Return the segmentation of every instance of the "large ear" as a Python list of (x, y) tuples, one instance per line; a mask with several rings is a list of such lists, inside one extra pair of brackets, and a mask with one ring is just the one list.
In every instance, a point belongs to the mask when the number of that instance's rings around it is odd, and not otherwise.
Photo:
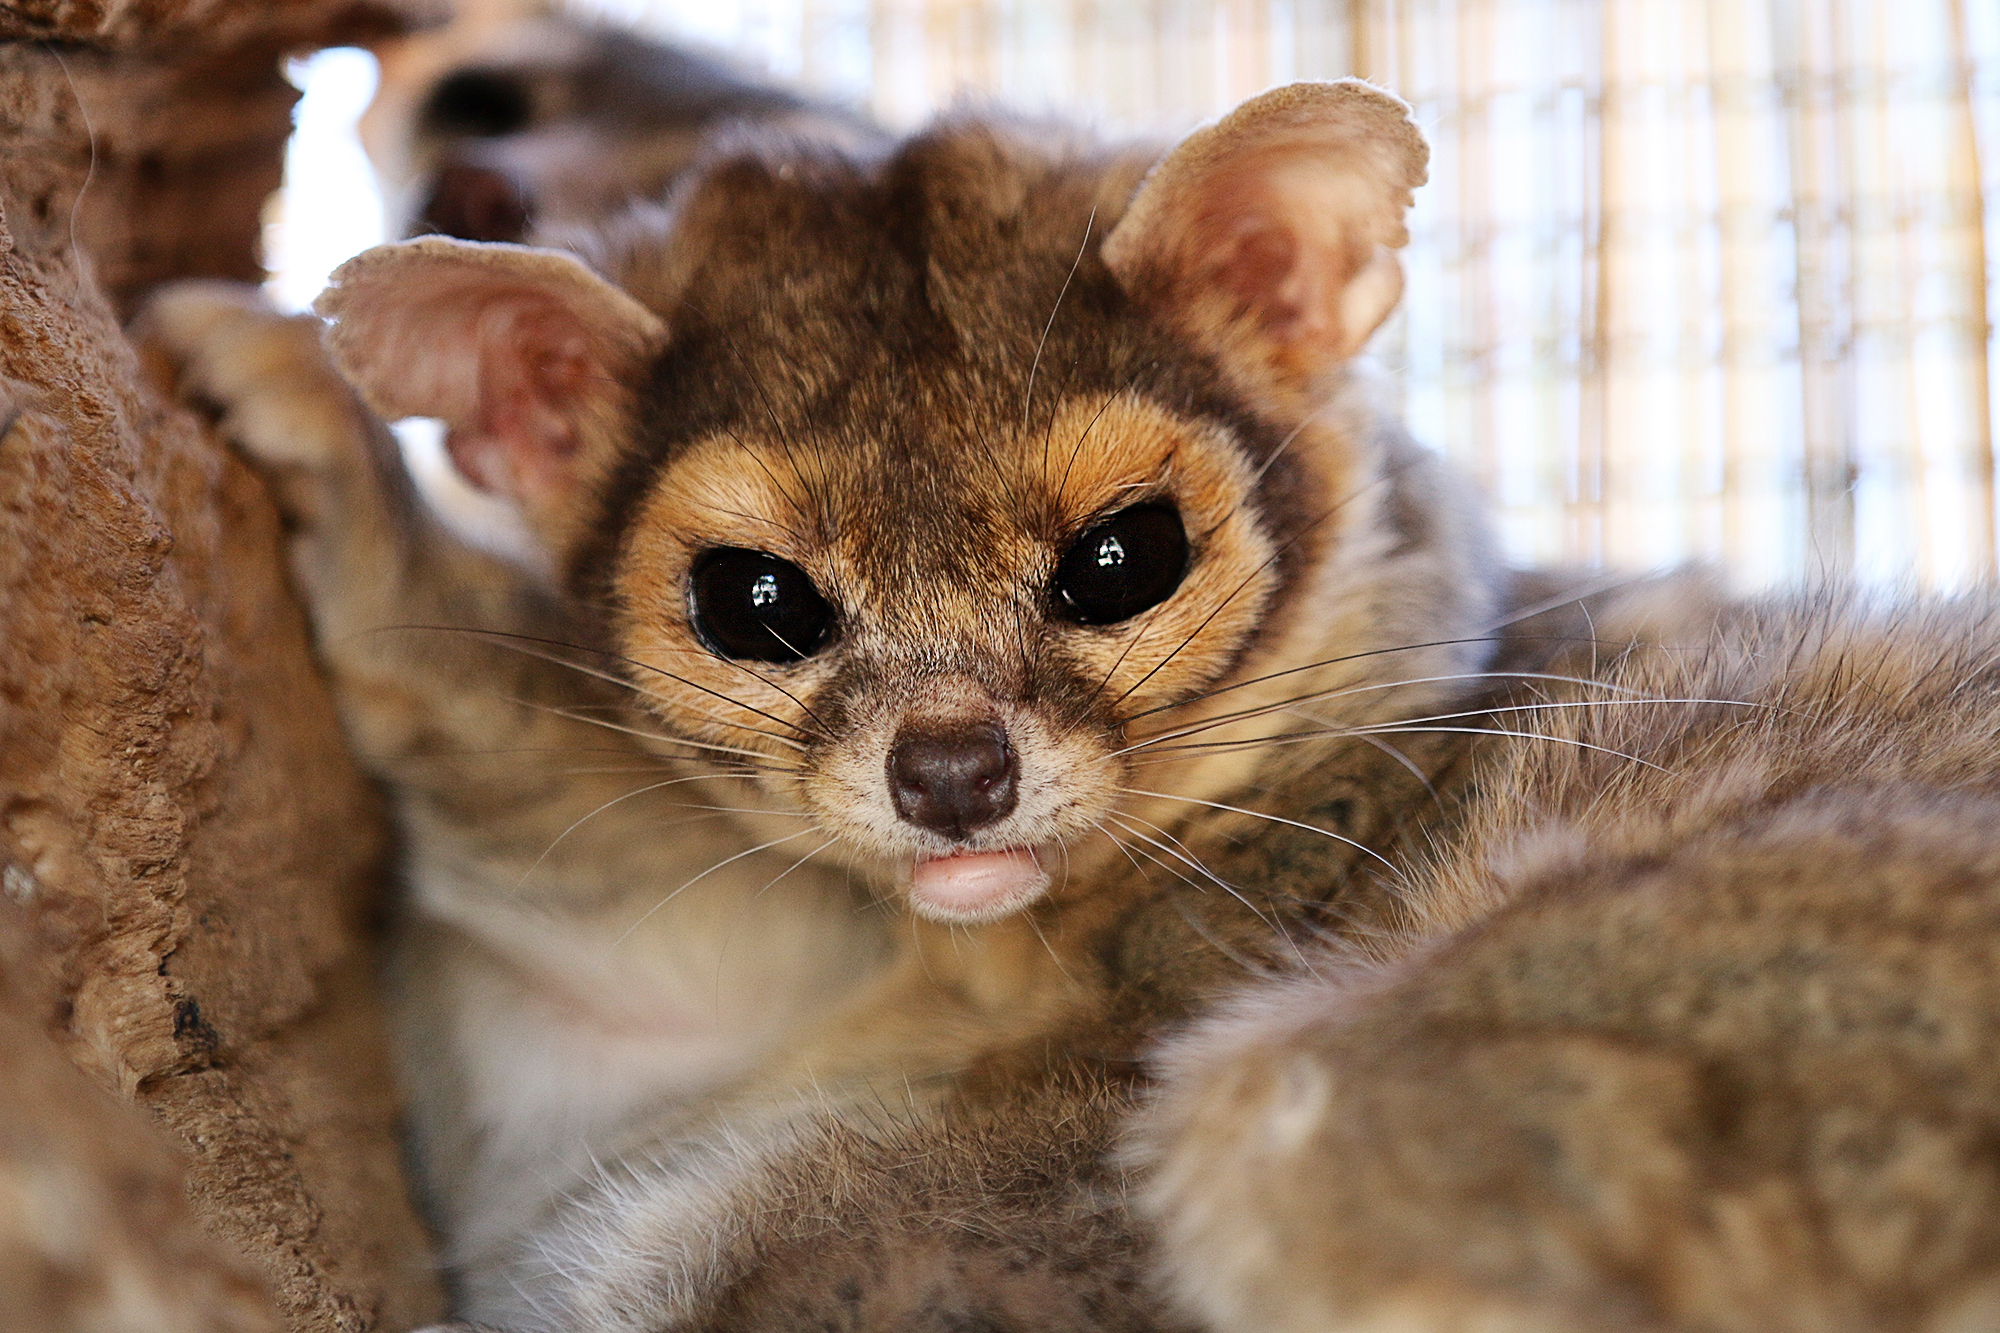
[(1408, 242), (1404, 213), (1426, 176), (1428, 149), (1401, 99), (1358, 80), (1289, 85), (1255, 97), (1185, 140), (1155, 168), (1105, 242), (1102, 258), (1131, 295), (1161, 311), (1234, 370), (1299, 388), (1360, 349), (1401, 296), (1402, 277), (1392, 250)]
[(427, 237), (371, 249), (338, 268), (314, 309), (332, 322), (326, 338), (336, 362), (376, 412), (389, 421), (412, 416), (441, 417), (448, 425), (447, 447), (457, 468), (476, 486), (513, 498), (533, 523), (546, 528), (578, 488), (618, 445), (617, 423), (635, 377), (664, 343), (666, 328), (656, 315), (567, 253), (508, 244), (483, 244)]

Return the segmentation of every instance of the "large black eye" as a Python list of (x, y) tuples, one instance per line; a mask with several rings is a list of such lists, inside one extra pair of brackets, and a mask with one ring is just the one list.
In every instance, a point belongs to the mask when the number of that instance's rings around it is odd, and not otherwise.
[(831, 636), (835, 614), (804, 571), (792, 563), (763, 552), (740, 548), (717, 548), (705, 552), (694, 561), (689, 584), (690, 615), (697, 633), (709, 648), (724, 657), (776, 663), (792, 663), (815, 654)]
[(1188, 566), (1189, 548), (1178, 511), (1164, 502), (1134, 506), (1114, 514), (1086, 530), (1060, 559), (1053, 582), (1060, 612), (1083, 624), (1106, 625), (1123, 621), (1164, 601), (1180, 585)]

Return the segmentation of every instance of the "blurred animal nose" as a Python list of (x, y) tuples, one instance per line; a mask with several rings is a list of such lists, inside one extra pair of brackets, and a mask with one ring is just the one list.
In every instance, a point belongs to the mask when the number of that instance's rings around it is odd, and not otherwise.
[(437, 170), (434, 188), (420, 216), (418, 225), (426, 231), (466, 240), (485, 241), (520, 241), (526, 234), (530, 218), (529, 204), (519, 182), (502, 170), (461, 161), (449, 161)]
[(888, 781), (894, 807), (901, 818), (949, 838), (962, 839), (974, 830), (1002, 819), (1016, 807), (1018, 762), (1003, 729), (995, 723), (976, 723), (942, 731), (906, 729), (898, 734), (887, 759)]

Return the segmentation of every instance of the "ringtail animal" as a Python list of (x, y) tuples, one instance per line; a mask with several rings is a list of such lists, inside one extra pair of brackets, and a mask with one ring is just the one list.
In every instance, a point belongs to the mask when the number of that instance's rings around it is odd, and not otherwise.
[[(1403, 212), (1424, 174), (1425, 146), (1395, 98), (1355, 82), (1288, 87), (1254, 100), (1162, 156), (993, 117), (958, 115), (884, 153), (753, 134), (715, 145), (663, 202), (569, 235), (563, 250), (418, 239), (352, 260), (321, 301), (332, 357), (375, 418), (440, 417), (457, 470), (523, 516), (549, 585), (443, 541), (413, 513), (375, 424), (312, 357), (308, 329), (196, 292), (156, 308), (153, 332), (250, 453), (265, 459), (300, 528), (294, 558), (358, 739), (405, 808), (412, 904), (398, 971), (420, 1146), (462, 1279), (462, 1312), (504, 1329), (787, 1327), (823, 1293), (871, 1328), (990, 1314), (1049, 1328), (1153, 1325), (1118, 1178), (1062, 1167), (1061, 1143), (1101, 1143), (1144, 1026), (1250, 958), (1297, 947), (1284, 922), (1357, 930), (1380, 904), (1335, 889), (1419, 825), (1402, 798), (1445, 780), (1398, 742), (1412, 719), (1475, 715), (1490, 696), (1500, 627), (1532, 610), (1489, 553), (1471, 505), (1426, 454), (1376, 411), (1353, 358), (1399, 297)], [(759, 1231), (808, 1218), (765, 1187), (851, 1202), (904, 1173), (875, 1169), (933, 1131), (962, 1137), (970, 1174), (938, 1176), (929, 1208), (967, 1210), (955, 1224), (909, 1230), (889, 1272), (844, 1275), (811, 1233)], [(1267, 778), (1311, 855), (1247, 892), (1211, 865), (1256, 817), (1244, 792)], [(614, 790), (551, 769), (608, 718), (622, 763), (642, 748), (657, 766)], [(1342, 738), (1341, 757), (1275, 780), (1260, 747), (1305, 719)], [(496, 673), (485, 641), (360, 632), (407, 623), (471, 627), (586, 666), (572, 677), (534, 656)], [(638, 809), (666, 784), (701, 782), (715, 843)], [(978, 1209), (1001, 1195), (1049, 1226), (1012, 1244)], [(982, 1237), (987, 1250), (939, 1286), (939, 1238)], [(895, 909), (893, 938), (840, 896), (852, 881)], [(318, 426), (274, 413), (263, 395), (314, 402)], [(1193, 813), (1227, 825), (1194, 849), (1178, 833)], [(791, 1244), (821, 1264), (765, 1263)], [(1040, 1208), (1037, 1181), (1079, 1208)], [(525, 706), (494, 704), (490, 672)]]
[(391, 235), (437, 234), (481, 241), (521, 241), (530, 234), (593, 224), (639, 200), (657, 200), (694, 161), (705, 138), (732, 123), (776, 127), (858, 147), (882, 137), (863, 117), (844, 108), (750, 76), (692, 50), (545, 6), (528, 4), (512, 17), (473, 12), (443, 29), (404, 40), (383, 53), (383, 82), (361, 125), (363, 140), (383, 191)]
[[(466, 1312), (509, 1329), (1071, 1328), (1976, 1329), (1997, 1323), (1994, 782), (2000, 628), (1991, 599), (1881, 610), (1838, 598), (1731, 606), (1686, 583), (1603, 593), (1504, 574), (1432, 463), (1371, 410), (1349, 359), (1397, 295), (1392, 252), (1423, 150), (1392, 101), (1353, 85), (1282, 90), (1199, 133), (1158, 163), (984, 120), (950, 122), (877, 159), (749, 144), (715, 154), (665, 206), (600, 228), (569, 254), (420, 243), (358, 260), (328, 300), (336, 356), (379, 414), (444, 416), (459, 467), (524, 510), (571, 600), (537, 589), (627, 689), (619, 719), (667, 754), (734, 755), (732, 806), (808, 817), (913, 926), (886, 963), (850, 935), (786, 952), (782, 895), (800, 934), (868, 918), (782, 894), (818, 871), (810, 857), (762, 894), (719, 872), (722, 900), (786, 961), (839, 960), (729, 1075), (571, 1103), (616, 1109), (554, 1130), (532, 1196), (468, 1267)], [(209, 302), (166, 317), (185, 372), (293, 498), (304, 582), (330, 625), (379, 620), (411, 584), (348, 623), (337, 607), (388, 585), (366, 539), (352, 580), (312, 575), (343, 488), (374, 515), (396, 486), (351, 481), (372, 427), (356, 409), (328, 436), (277, 420), (231, 339), (293, 348), (279, 378), (343, 402), (300, 328)], [(633, 978), (594, 990), (592, 940), (519, 883), (505, 990), (443, 994), (427, 1022), (444, 1030), (559, 1008), (536, 1057), (463, 1063), (488, 1098), (511, 1077), (591, 1079), (604, 1044), (651, 1051), (673, 1024), (607, 1029)], [(514, 811), (572, 799), (545, 767), (509, 770), (519, 807), (487, 806), (461, 758), (411, 846), (501, 844)], [(609, 920), (645, 901), (673, 836), (638, 818), (575, 858)], [(1121, 1159), (1103, 1156), (1145, 1078), (1138, 1058), (1162, 1025), (1197, 1013), (1246, 971), (1276, 974), (1166, 1044)], [(430, 593), (517, 607), (530, 583), (434, 575)], [(654, 946), (690, 960), (717, 939), (683, 926)], [(545, 1058), (564, 1040), (593, 1049), (569, 1066)], [(448, 1069), (469, 1045), (420, 1047)], [(408, 745), (405, 773), (448, 747)]]
[[(1992, 844), (2000, 699), (2000, 608), (1991, 597), (1885, 607), (1835, 593), (1732, 605), (1690, 580), (1600, 593), (1505, 576), (1384, 424), (1353, 407), (1342, 340), (1314, 359), (1311, 331), (1337, 325), (1379, 251), (1322, 268), (1282, 189), (1320, 186), (1342, 163), (1287, 161), (1281, 94), (1183, 144), (1141, 185), (1098, 252), (1114, 290), (1218, 370), (1250, 416), (1306, 434), (1327, 402), (1355, 412), (1307, 439), (1303, 467), (1362, 463), (1354, 493), (1378, 492), (1365, 560), (1317, 567), (1369, 592), (1362, 621), (1342, 620), (1327, 584), (1277, 593), (1258, 611), (1318, 614), (1316, 655), (1277, 656), (1296, 694), (1250, 696), (1257, 674), (1213, 676), (1128, 744), (1256, 756), (1234, 771), (1193, 766), (1211, 801), (1144, 846), (1154, 869), (1093, 865), (1085, 885), (982, 872), (947, 898), (913, 870), (909, 903), (940, 916), (989, 892), (1043, 932), (1077, 1001), (1022, 1029), (993, 1028), (950, 1070), (926, 1116), (797, 1118), (780, 1135), (717, 1140), (691, 1170), (681, 1140), (655, 1134), (558, 1204), (536, 1253), (561, 1276), (513, 1316), (521, 1327), (1139, 1328), (1962, 1329), (2000, 1323), (1994, 1040), (2000, 1039), (2000, 858)], [(1158, 1249), (1124, 1210), (1124, 1180), (1095, 1153), (1138, 1078), (1128, 1060), (1160, 1022), (1197, 1011), (1239, 967), (1293, 971), (1169, 1042), (1126, 1151)], [(1161, 200), (1192, 197), (1167, 232), (1196, 256), (1178, 273), (1120, 266)], [(1007, 436), (973, 410), (994, 476), (946, 495), (1012, 496), (1030, 483), (1005, 469)], [(1462, 635), (1463, 658), (1327, 672), (1327, 658), (1435, 647)], [(1140, 1266), (1174, 1299), (1162, 1311), (1133, 1280)], [(925, 246), (926, 276), (948, 292), (953, 271)], [(822, 410), (844, 424), (852, 388), (842, 383)], [(1047, 605), (1065, 596), (1059, 543)], [(1238, 687), (1240, 710), (1207, 707)], [(1330, 851), (1329, 829), (1363, 845)]]

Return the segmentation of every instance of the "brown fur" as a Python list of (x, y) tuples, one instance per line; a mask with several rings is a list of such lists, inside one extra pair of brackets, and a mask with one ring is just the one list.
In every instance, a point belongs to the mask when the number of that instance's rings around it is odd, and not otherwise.
[(1990, 600), (1878, 608), (1833, 596), (1728, 609), (1690, 648), (1629, 653), (1593, 673), (1591, 687), (1550, 690), (1551, 710), (1517, 715), (1527, 736), (1490, 752), (1466, 833), (1418, 866), (1404, 929), (1367, 952), (1318, 959), (1316, 975), (1262, 990), (1169, 1048), (1165, 1089), (1142, 1125), (1150, 1211), (1165, 1227), (1170, 1282), (1187, 1309), (1219, 1329), (1985, 1329), (2000, 1317), (2000, 1087), (1993, 1079), (2000, 1018), (2000, 861), (1991, 836), (2000, 788), (2000, 616)]
[[(539, 1204), (549, 1180), (587, 1165), (590, 1139), (614, 1126), (633, 1100), (668, 1100), (725, 1085), (788, 1027), (867, 976), (883, 949), (881, 925), (838, 880), (801, 871), (765, 891), (793, 857), (750, 856), (686, 894), (671, 892), (693, 875), (773, 834), (750, 817), (717, 823), (710, 810), (740, 804), (740, 785), (696, 764), (662, 759), (632, 734), (619, 691), (605, 684), (589, 619), (527, 572), (456, 540), (425, 512), (386, 435), (327, 366), (316, 321), (281, 318), (239, 290), (182, 286), (155, 300), (144, 335), (179, 362), (182, 394), (217, 411), (224, 432), (259, 459), (290, 520), (292, 574), (313, 608), (320, 656), (334, 683), (351, 745), (394, 798), (403, 835), (404, 902), (394, 940), (391, 995), (422, 1183), (456, 1269), (471, 1269)], [(759, 910), (755, 950), (741, 943), (745, 906)]]
[[(515, 502), (580, 600), (566, 610), (529, 579), (444, 541), (418, 519), (339, 390), (309, 388), (305, 450), (258, 426), (257, 343), (298, 333), (205, 297), (159, 320), (190, 372), (295, 493), (301, 574), (323, 606), (321, 631), (370, 756), (402, 794), (419, 922), (404, 937), (411, 1063), (471, 1309), (513, 1322), (614, 1323), (597, 1297), (533, 1275), (550, 1252), (604, 1227), (660, 1237), (657, 1252), (615, 1238), (564, 1271), (582, 1283), (650, 1282), (674, 1246), (691, 1246), (659, 1319), (691, 1319), (738, 1289), (706, 1237), (743, 1182), (764, 1181), (830, 1112), (860, 1136), (876, 1110), (922, 1122), (962, 1077), (1003, 1096), (1081, 1023), (1089, 1058), (1130, 1061), (1136, 1017), (1183, 1005), (1237, 936), (1254, 955), (1266, 925), (1147, 886), (1149, 873), (1205, 891), (1200, 865), (1166, 831), (1256, 767), (1231, 746), (1128, 759), (1125, 748), (1239, 709), (1232, 740), (1288, 729), (1287, 701), (1334, 691), (1350, 724), (1448, 705), (1490, 654), (1482, 630), (1495, 601), (1472, 524), (1425, 457), (1374, 418), (1320, 317), (1376, 319), (1387, 310), (1320, 282), (1300, 298), (1267, 259), (1210, 274), (1188, 258), (1159, 290), (1137, 267), (1241, 172), (1208, 176), (1233, 142), (1255, 162), (1315, 150), (1307, 122), (1389, 102), (1374, 93), (1303, 88), (1234, 117), (1160, 170), (1165, 202), (1122, 219), (1152, 153), (1113, 152), (991, 119), (950, 122), (881, 159), (769, 139), (723, 147), (673, 200), (578, 244), (598, 275), (553, 252), (413, 243), (356, 260), (326, 297), (334, 351), (380, 412), (443, 415), (460, 470)], [(668, 762), (734, 752), (780, 818), (796, 801), (894, 896), (894, 861), (937, 844), (882, 816), (881, 745), (897, 728), (971, 709), (1004, 716), (1025, 762), (1021, 816), (990, 837), (1063, 843), (1064, 871), (1041, 906), (967, 932), (921, 925), (892, 965), (720, 1086), (695, 1082), (651, 1099), (577, 1087), (566, 1119), (500, 1118), (490, 1083), (575, 1085), (580, 1077), (501, 1054), (559, 1041), (573, 1061), (624, 1031), (648, 1049), (647, 983), (575, 970), (573, 940), (616, 950), (611, 925), (659, 920), (649, 948), (713, 946), (686, 918), (672, 857), (733, 866), (624, 805), (565, 836), (559, 821), (605, 803), (583, 786), (510, 773), (505, 797), (469, 758), (493, 736), (567, 740), (559, 723), (480, 702), (483, 648), (430, 660), (339, 629), (416, 620), (608, 645), (669, 733), (648, 739)], [(809, 568), (842, 609), (835, 650), (787, 669), (723, 664), (689, 636), (680, 572), (699, 543), (752, 540)], [(1158, 612), (1094, 630), (1049, 614), (1047, 578), (1061, 545), (1120, 496), (1171, 495), (1194, 546), (1192, 573)], [(1243, 226), (1307, 259), (1395, 240), (1407, 182), (1380, 194), (1357, 175), (1350, 208), (1326, 223), (1283, 209), (1245, 214)], [(806, 921), (824, 872), (749, 862), (702, 887), (744, 917), (775, 968), (781, 920)], [(657, 1200), (565, 1178), (585, 1146), (603, 1160), (658, 1164)], [(1161, 996), (1110, 1020), (1106, 993), (1133, 965), (1145, 957)], [(1191, 343), (1175, 302), (1218, 281), (1234, 293)], [(869, 933), (823, 915), (833, 958), (867, 969)], [(540, 1126), (553, 1138), (511, 1164), (495, 1148)], [(718, 1094), (729, 1115), (718, 1141), (696, 1110)], [(556, 1196), (546, 1219), (522, 1214), (537, 1181)], [(1371, 774), (1402, 762), (1357, 744)], [(615, 1251), (642, 1264), (636, 1275), (599, 1261)], [(1357, 171), (1337, 135), (1332, 174)]]
[[(460, 469), (513, 498), (582, 602), (571, 610), (416, 523), (374, 444), (336, 389), (305, 393), (324, 442), (288, 459), (283, 426), (263, 430), (236, 338), (278, 338), (271, 322), (237, 312), (201, 333), (203, 304), (163, 321), (191, 372), (298, 494), (300, 561), (361, 736), (401, 716), (370, 754), (402, 792), (422, 926), (404, 936), (412, 1071), (431, 1089), (425, 1141), (466, 1276), (468, 1309), (519, 1327), (761, 1321), (818, 1299), (841, 1266), (758, 1260), (866, 1232), (905, 1173), (890, 1166), (933, 1125), (949, 1126), (971, 1182), (1013, 1177), (1024, 1142), (1094, 1156), (1146, 1031), (1241, 974), (1297, 952), (1299, 930), (1360, 929), (1386, 911), (1382, 882), (1358, 868), (1450, 812), (1454, 743), (1385, 749), (1366, 739), (1260, 757), (1246, 748), (1307, 718), (1347, 727), (1479, 706), (1499, 593), (1475, 527), (1424, 456), (1373, 416), (1343, 357), (1387, 305), (1376, 278), (1420, 160), (1385, 98), (1341, 88), (1278, 93), (1190, 141), (1125, 208), (1150, 159), (987, 119), (950, 122), (879, 160), (768, 140), (725, 147), (672, 201), (581, 244), (602, 280), (561, 255), (421, 242), (357, 260), (326, 300), (335, 351), (380, 411), (446, 416)], [(615, 887), (684, 841), (640, 816), (585, 821), (585, 838), (555, 836), (564, 813), (601, 804), (584, 784), (535, 785), (536, 767), (502, 800), (458, 749), (563, 731), (554, 720), (472, 705), (482, 652), (425, 661), (337, 628), (404, 621), (533, 630), (575, 612), (566, 641), (614, 646), (671, 757), (731, 745), (778, 812), (796, 798), (874, 872), (927, 842), (878, 817), (881, 736), (951, 709), (1000, 709), (1054, 801), (1031, 836), (1063, 840), (1068, 872), (1037, 907), (965, 933), (921, 925), (890, 967), (711, 1092), (714, 1130), (685, 1095), (621, 1103), (606, 1090), (584, 1142), (609, 1169), (566, 1187), (568, 1122), (554, 1121), (550, 1160), (496, 1168), (476, 1092), (504, 1068), (471, 1035), (498, 1021), (524, 1052), (544, 1026), (585, 1051), (636, 1020), (617, 983), (554, 967), (571, 938), (638, 906)], [(680, 573), (701, 544), (752, 540), (808, 568), (843, 612), (836, 650), (785, 669), (723, 664), (689, 636)], [(1094, 630), (1049, 615), (1045, 584), (1061, 543), (1124, 495), (1172, 495), (1195, 547), (1193, 573), (1156, 614)], [(1107, 1225), (1128, 1274), (1141, 1250), (1121, 1204), (1066, 1167), (1040, 1178), (1050, 1238)], [(1078, 1293), (1112, 1279), (1035, 1263), (991, 1289), (1005, 1308), (1089, 1322)], [(1352, 190), (1326, 223), (1284, 205), (1297, 156), (1321, 151)], [(1226, 238), (1231, 192), (1242, 192), (1241, 251), (1175, 249), (1191, 208)], [(881, 1242), (888, 1273), (925, 1271), (938, 1238), (907, 1229)], [(817, 1219), (753, 1203), (828, 1188), (851, 1204)], [(556, 851), (532, 897), (503, 889), (534, 842)], [(1353, 149), (1381, 132), (1395, 168), (1378, 186)], [(759, 946), (775, 947), (779, 900), (753, 903)], [(1287, 812), (1251, 841), (1249, 803)], [(1144, 1324), (1158, 1311), (1130, 1292), (1118, 1318)], [(546, 1217), (522, 1213), (536, 1179), (552, 1196)], [(1399, 812), (1429, 781), (1438, 796), (1416, 819)], [(1174, 745), (1210, 721), (1230, 743)], [(1288, 288), (1282, 252), (1320, 276)], [(1506, 661), (1547, 656), (1523, 637)], [(1275, 162), (1274, 194), (1247, 189)], [(413, 741), (449, 718), (442, 745)]]
[[(741, 1201), (752, 1224), (739, 1230), (724, 1263), (740, 1276), (706, 1314), (687, 1326), (705, 1331), (812, 1328), (947, 1333), (948, 1329), (1145, 1331), (1160, 1327), (1157, 1308), (1145, 1290), (1145, 1249), (1125, 1207), (1125, 1182), (1099, 1150), (1125, 1103), (1095, 1080), (1052, 1089), (1068, 1132), (1052, 1140), (1042, 1116), (1001, 1104), (930, 1127), (834, 1118), (818, 1123)], [(1052, 1189), (1059, 1190), (1066, 1207), (1050, 1207)]]
[[(813, 1325), (798, 1312), (824, 1310), (837, 1328), (926, 1329), (929, 1306), (905, 1301), (910, 1272), (982, 1319), (963, 1326), (1002, 1330), (1181, 1329), (1205, 1325), (1126, 1279), (1160, 1265), (1122, 1177), (1105, 1169), (1117, 1130), (1148, 1081), (1142, 1062), (1158, 1033), (1202, 1013), (1253, 975), (1282, 976), (1333, 939), (1361, 943), (1398, 938), (1407, 926), (1407, 867), (1452, 833), (1477, 795), (1478, 755), (1493, 739), (1419, 729), (1388, 750), (1342, 735), (1260, 750), (1254, 779), (1228, 799), (1245, 812), (1208, 807), (1173, 826), (1185, 863), (1161, 854), (1102, 873), (1092, 896), (1038, 908), (1039, 930), (1064, 961), (1067, 1002), (1024, 1031), (985, 1034), (984, 1052), (940, 1081), (873, 1087), (874, 1100), (833, 1106), (789, 1135), (761, 1141), (753, 1119), (739, 1119), (737, 1131), (757, 1149), (748, 1163), (699, 1165), (685, 1174), (730, 1184), (723, 1197), (703, 1200), (697, 1215), (721, 1221), (722, 1243), (684, 1260), (687, 1183), (662, 1167), (686, 1148), (626, 1152), (641, 1168), (571, 1198), (558, 1220), (571, 1239), (546, 1261), (587, 1266), (563, 1315), (581, 1327), (773, 1330)], [(1569, 672), (1589, 664), (1593, 641), (1651, 641), (1713, 605), (1701, 584), (1624, 588), (1578, 600), (1550, 581), (1523, 579), (1509, 593), (1522, 612), (1551, 599), (1560, 605), (1510, 624), (1484, 677), (1440, 709), (1479, 727), (1505, 724), (1514, 673)], [(992, 1255), (1012, 1255), (1007, 1282), (978, 1267)], [(922, 1069), (922, 1045), (907, 1039), (898, 1069)], [(871, 1304), (858, 1316), (846, 1294), (858, 1287)], [(1180, 1261), (1199, 1273), (1205, 1257), (1189, 1246)], [(1320, 829), (1338, 830), (1355, 842), (1332, 846)], [(1258, 1207), (1249, 1190), (1237, 1203), (1248, 1216)], [(1054, 1307), (1022, 1307), (1031, 1292)], [(1299, 822), (1272, 825), (1262, 812)]]
[[(1980, 698), (1990, 635), (1980, 617), (1878, 631), (1845, 610), (1820, 619), (1727, 611), (1697, 582), (1608, 592), (1499, 574), (1448, 484), (1384, 422), (1346, 360), (1395, 299), (1391, 251), (1420, 170), (1413, 134), (1393, 104), (1349, 84), (1262, 98), (1195, 137), (1141, 180), (1150, 157), (961, 117), (877, 157), (760, 138), (724, 146), (660, 206), (549, 253), (438, 242), (373, 253), (341, 272), (332, 342), (362, 391), (381, 410), (447, 417), (455, 458), (526, 514), (574, 598), (579, 634), (628, 673), (625, 723), (663, 756), (737, 753), (732, 802), (832, 835), (878, 894), (895, 903), (902, 860), (940, 849), (888, 815), (882, 752), (898, 729), (943, 718), (1001, 718), (1049, 799), (957, 850), (1049, 839), (1068, 870), (1039, 900), (1001, 920), (910, 923), (898, 954), (791, 1012), (726, 1078), (620, 1103), (608, 1093), (586, 1140), (598, 1162), (531, 1157), (505, 1210), (463, 1196), (468, 1310), (513, 1329), (1866, 1325), (1899, 1300), (1980, 1300), (1978, 1227), (1939, 1249), (1936, 1282), (1887, 1248), (1887, 1276), (1860, 1296), (1814, 1256), (1846, 1215), (1798, 1162), (1823, 1124), (1886, 1124), (1891, 1106), (1815, 1076), (1816, 989), (1743, 983), (1763, 1028), (1695, 1022), (1741, 998), (1724, 992), (1758, 963), (1796, 964), (1840, 908), (1901, 902), (1884, 926), (1912, 930), (1933, 898), (1977, 924)], [(1172, 495), (1195, 547), (1194, 572), (1155, 615), (1089, 630), (1052, 613), (1047, 580), (1063, 544), (1122, 495)], [(827, 650), (795, 663), (746, 666), (707, 651), (689, 621), (687, 571), (718, 544), (777, 552), (806, 571), (841, 614)], [(1129, 1278), (1155, 1258), (1101, 1155), (1161, 1025), (1188, 1020), (1247, 974), (1333, 980), (1280, 983), (1169, 1062), (1169, 1090), (1151, 1114), (1149, 1210), (1179, 1314)], [(575, 1013), (552, 1027), (586, 1046), (621, 1010), (550, 964), (555, 938), (511, 940), (501, 985), (439, 990), (428, 1022)], [(641, 876), (678, 836), (642, 820), (605, 825), (563, 872), (604, 891), (602, 923), (634, 903), (604, 886), (600, 857)], [(1976, 1031), (1990, 1010), (1972, 984), (1898, 990), (1866, 1021)], [(1928, 1236), (1982, 1198), (1975, 1183), (1878, 1215)], [(1984, 1162), (1972, 1112), (1924, 1151), (1952, 1168)], [(1928, 1107), (1954, 1114), (1951, 1056), (1918, 1068)], [(759, 947), (778, 952), (754, 879), (734, 882)], [(1716, 1166), (1745, 1208), (1704, 1216)], [(487, 830), (475, 802), (459, 852), (477, 854)], [(1874, 954), (1836, 961), (1829, 976), (1864, 979)]]
[(452, 23), (384, 47), (381, 84), (361, 127), (397, 235), (438, 234), (482, 241), (515, 241), (592, 226), (637, 201), (656, 199), (699, 158), (705, 139), (722, 126), (745, 123), (776, 125), (857, 146), (874, 140), (874, 132), (860, 116), (746, 75), (698, 52), (561, 12), (558, 6), (533, 0), (477, 0), (458, 5)]

